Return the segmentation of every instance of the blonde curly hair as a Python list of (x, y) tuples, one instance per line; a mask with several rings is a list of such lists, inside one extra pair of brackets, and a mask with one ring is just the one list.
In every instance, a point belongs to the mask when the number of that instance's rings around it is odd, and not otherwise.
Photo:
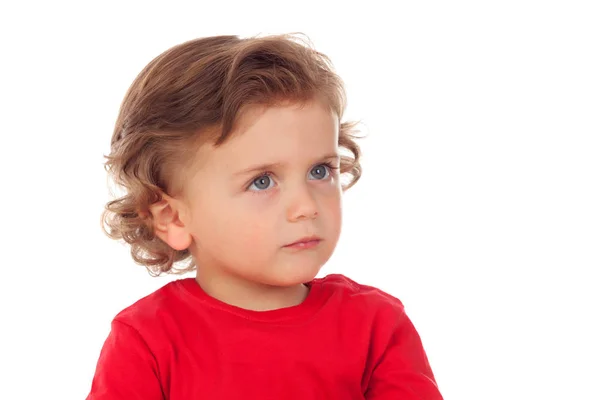
[(123, 240), (130, 245), (132, 258), (137, 264), (144, 265), (153, 276), (168, 273), (183, 273), (194, 270), (196, 266), (188, 250), (175, 250), (155, 235), (149, 205), (162, 200), (162, 193), (175, 197), (182, 190), (185, 174), (181, 173), (193, 160), (199, 146), (210, 141), (217, 147), (229, 139), (244, 107), (251, 105), (271, 106), (287, 102), (302, 103), (317, 99), (325, 101), (340, 119), (339, 147), (348, 154), (342, 156), (340, 169), (341, 175), (351, 178), (342, 187), (344, 191), (353, 186), (361, 176), (360, 149), (355, 139), (359, 138), (356, 126), (359, 122), (340, 122), (346, 107), (346, 95), (343, 82), (335, 72), (329, 58), (316, 50), (310, 41), (302, 34), (283, 34), (260, 37), (256, 36), (244, 39), (231, 35), (200, 38), (182, 43), (167, 50), (152, 60), (139, 74), (128, 89), (121, 105), (111, 141), (111, 150), (104, 165), (109, 177), (123, 189), (124, 195), (108, 202), (102, 214), (101, 223), (103, 231), (112, 239)]

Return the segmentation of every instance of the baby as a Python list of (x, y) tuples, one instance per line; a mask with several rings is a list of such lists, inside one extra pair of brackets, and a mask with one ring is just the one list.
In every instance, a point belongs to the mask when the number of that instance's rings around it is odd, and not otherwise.
[(355, 184), (362, 174), (356, 122), (341, 122), (346, 105), (345, 88), (329, 59), (299, 35), (275, 35), (262, 37), (215, 36), (192, 40), (171, 48), (152, 60), (135, 79), (122, 102), (105, 167), (115, 182), (125, 190), (124, 195), (107, 203), (102, 225), (109, 237), (129, 242), (133, 259), (154, 274), (195, 272), (195, 277), (177, 279), (121, 311), (115, 318), (100, 354), (88, 400), (292, 399), (378, 399), (428, 400), (442, 399), (419, 336), (398, 299), (378, 289), (355, 282), (339, 273), (315, 278), (334, 251), (340, 235), (343, 192)]

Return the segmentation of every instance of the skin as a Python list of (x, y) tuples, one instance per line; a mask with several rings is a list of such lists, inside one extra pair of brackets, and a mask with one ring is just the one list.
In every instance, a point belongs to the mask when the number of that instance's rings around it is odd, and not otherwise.
[[(264, 311), (299, 305), (306, 297), (310, 288), (303, 284), (312, 280), (331, 256), (340, 236), (342, 192), (339, 176), (339, 159), (338, 144), (339, 118), (320, 102), (313, 101), (303, 105), (285, 104), (275, 107), (251, 107), (241, 115), (238, 127), (230, 139), (217, 148), (209, 142), (199, 148), (196, 159), (181, 195), (174, 197), (164, 195), (163, 200), (150, 207), (157, 236), (176, 250), (189, 249), (197, 265), (196, 281), (208, 295), (230, 305), (257, 311)], [(322, 239), (316, 247), (309, 249), (291, 249), (283, 246), (310, 235), (317, 235)], [(261, 164), (277, 164), (250, 172), (241, 172)], [(326, 167), (327, 162), (335, 168)]]

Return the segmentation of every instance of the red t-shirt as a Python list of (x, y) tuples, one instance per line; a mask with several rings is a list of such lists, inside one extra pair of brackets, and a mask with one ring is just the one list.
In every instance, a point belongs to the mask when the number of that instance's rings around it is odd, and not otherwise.
[(304, 400), (317, 399), (435, 400), (442, 399), (418, 334), (399, 300), (375, 288), (358, 284), (341, 275), (330, 275), (309, 282), (310, 290), (304, 302), (296, 306), (270, 311), (252, 311), (226, 304), (206, 294), (193, 278), (182, 279), (169, 283), (121, 312), (113, 319), (111, 331), (101, 351), (88, 400), (180, 400), (203, 399), (217, 400), (242, 399)]

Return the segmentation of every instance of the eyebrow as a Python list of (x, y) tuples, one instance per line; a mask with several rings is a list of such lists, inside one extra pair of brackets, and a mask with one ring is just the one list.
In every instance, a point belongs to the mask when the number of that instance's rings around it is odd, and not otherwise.
[[(257, 165), (250, 167), (235, 173), (234, 175), (237, 176), (244, 175), (256, 172), (272, 169), (279, 168), (287, 164), (284, 162), (278, 162), (276, 163), (269, 163)], [(339, 160), (341, 156), (337, 153), (331, 153), (317, 159), (320, 160), (326, 160), (335, 159)]]

